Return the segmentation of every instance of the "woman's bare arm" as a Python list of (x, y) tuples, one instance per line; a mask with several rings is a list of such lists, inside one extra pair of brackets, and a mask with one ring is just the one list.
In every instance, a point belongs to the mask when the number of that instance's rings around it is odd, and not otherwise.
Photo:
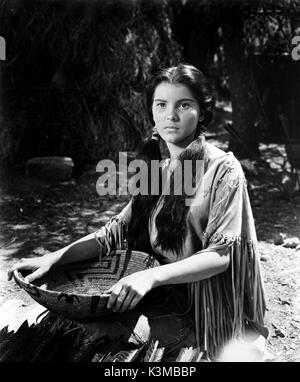
[(210, 251), (204, 251), (182, 260), (169, 264), (163, 265), (142, 271), (137, 272), (123, 278), (111, 287), (107, 292), (111, 294), (107, 305), (108, 309), (121, 312), (127, 309), (133, 309), (140, 300), (152, 289), (159, 286), (170, 284), (174, 284), (189, 283), (202, 280), (216, 275), (225, 271), (229, 265), (229, 250), (220, 252), (212, 250)]
[(31, 258), (23, 258), (8, 271), (8, 280), (11, 280), (13, 271), (16, 270), (32, 270), (32, 273), (25, 278), (30, 282), (35, 279), (39, 278), (46, 274), (52, 267), (69, 263), (76, 262), (96, 258), (99, 254), (100, 249), (99, 245), (94, 237), (94, 232), (79, 239), (73, 243), (57, 251), (48, 253), (43, 256)]
[(50, 256), (56, 253), (57, 259), (56, 265), (61, 265), (66, 264), (72, 262), (76, 262), (98, 257), (100, 248), (98, 243), (95, 238), (95, 234), (91, 233), (69, 245), (53, 253), (49, 254), (45, 256)]
[[(32, 273), (25, 278), (30, 282), (45, 275), (52, 267), (69, 263), (86, 260), (98, 257), (103, 249), (106, 252), (105, 247), (101, 247), (98, 240), (95, 237), (95, 233), (91, 233), (79, 239), (67, 246), (56, 251), (45, 254), (46, 255), (32, 258), (23, 258), (8, 271), (8, 280), (11, 280), (13, 271), (16, 270), (32, 270)], [(117, 216), (127, 223), (130, 221), (131, 211), (131, 200)], [(105, 236), (105, 229), (103, 233)]]
[(173, 263), (160, 266), (149, 270), (151, 272), (154, 279), (154, 287), (169, 284), (173, 284), (188, 283), (202, 280), (216, 275), (223, 272), (228, 268), (230, 260), (229, 257), (229, 253), (225, 254), (221, 254), (213, 250), (208, 252), (199, 253), (195, 255)]

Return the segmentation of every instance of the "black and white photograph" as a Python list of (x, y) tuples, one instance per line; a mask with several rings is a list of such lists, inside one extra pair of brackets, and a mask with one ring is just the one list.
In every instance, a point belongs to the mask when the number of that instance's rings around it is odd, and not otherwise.
[(300, 0), (0, 0), (0, 363), (72, 362), (101, 364), (102, 376), (201, 376), (201, 367), (212, 363), (300, 363)]

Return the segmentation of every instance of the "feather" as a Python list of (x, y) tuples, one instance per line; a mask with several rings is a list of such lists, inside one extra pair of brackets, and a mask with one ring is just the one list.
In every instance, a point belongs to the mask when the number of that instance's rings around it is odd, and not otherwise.
[(119, 352), (115, 358), (114, 358), (113, 362), (131, 362), (135, 361), (135, 360), (141, 351), (143, 347), (143, 346), (137, 349), (127, 351), (123, 351)]
[(164, 346), (163, 348), (158, 348), (154, 354), (152, 360), (148, 362), (161, 362), (161, 360), (163, 356), (165, 350)]
[(107, 355), (105, 354), (100, 354), (96, 353), (92, 359), (91, 362), (102, 362), (102, 359)]
[(111, 352), (107, 352), (109, 353), (103, 355), (103, 357), (97, 362), (113, 362), (114, 358), (115, 357), (111, 355)]
[(157, 347), (158, 342), (157, 340), (154, 344), (154, 341), (151, 341), (151, 342), (148, 349), (147, 350), (144, 358), (144, 362), (151, 362), (148, 360), (150, 360), (152, 353), (156, 351), (156, 347)]
[(160, 362), (161, 359), (163, 355), (165, 348), (158, 348), (159, 342), (160, 341), (156, 341), (155, 344), (152, 340), (144, 358), (144, 362)]
[(196, 351), (197, 353), (197, 349), (198, 348), (194, 349), (191, 347), (187, 348), (182, 348), (180, 352), (175, 361), (176, 362), (192, 362), (192, 361), (195, 357)]
[(195, 354), (195, 359), (194, 357), (193, 362), (203, 362), (201, 361), (204, 353), (200, 350), (200, 348), (195, 349), (197, 350)]

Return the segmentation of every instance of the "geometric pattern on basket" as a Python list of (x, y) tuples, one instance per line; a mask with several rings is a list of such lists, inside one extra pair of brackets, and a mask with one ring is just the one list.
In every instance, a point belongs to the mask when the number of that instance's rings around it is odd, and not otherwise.
[(79, 319), (103, 315), (111, 313), (106, 307), (108, 297), (103, 293), (121, 278), (138, 271), (160, 265), (157, 261), (150, 258), (148, 254), (138, 251), (117, 250), (99, 261), (87, 261), (68, 264), (63, 267), (55, 268), (51, 270), (43, 277), (28, 284), (24, 280), (21, 272), (14, 271), (14, 278), (17, 284), (21, 287), (35, 300), (49, 309), (70, 318)]
[(116, 281), (122, 278), (126, 272), (128, 267), (129, 261), (131, 257), (129, 250), (125, 255), (125, 256), (118, 253), (106, 258), (102, 258), (100, 263), (96, 263), (88, 267), (86, 267), (83, 271), (82, 267), (74, 265), (65, 269), (64, 273), (68, 280), (74, 285), (81, 285), (86, 284), (93, 285), (93, 282), (100, 289), (107, 288), (111, 286), (111, 281)]

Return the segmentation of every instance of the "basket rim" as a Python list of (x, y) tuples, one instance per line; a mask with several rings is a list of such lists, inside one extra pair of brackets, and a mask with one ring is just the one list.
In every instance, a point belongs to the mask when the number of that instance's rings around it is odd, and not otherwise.
[[(64, 295), (73, 296), (75, 295), (84, 298), (90, 298), (94, 297), (107, 298), (111, 295), (109, 294), (104, 294), (106, 293), (98, 294), (89, 294), (61, 292), (56, 291), (42, 288), (25, 280), (25, 279), (22, 275), (18, 270), (14, 270), (13, 273), (14, 278), (18, 280), (19, 282), (23, 284), (32, 286), (32, 287), (37, 289), (43, 293), (45, 295), (59, 295), (63, 293)], [(141, 254), (149, 256), (150, 255), (145, 252), (135, 250), (131, 250), (125, 249), (127, 250), (115, 250), (111, 251), (111, 254), (116, 254), (129, 252), (137, 254)], [(96, 260), (89, 259), (91, 260), (84, 260), (82, 261), (98, 262), (99, 260), (94, 259)], [(74, 262), (72, 263), (64, 264), (66, 265), (75, 264), (81, 262)]]

